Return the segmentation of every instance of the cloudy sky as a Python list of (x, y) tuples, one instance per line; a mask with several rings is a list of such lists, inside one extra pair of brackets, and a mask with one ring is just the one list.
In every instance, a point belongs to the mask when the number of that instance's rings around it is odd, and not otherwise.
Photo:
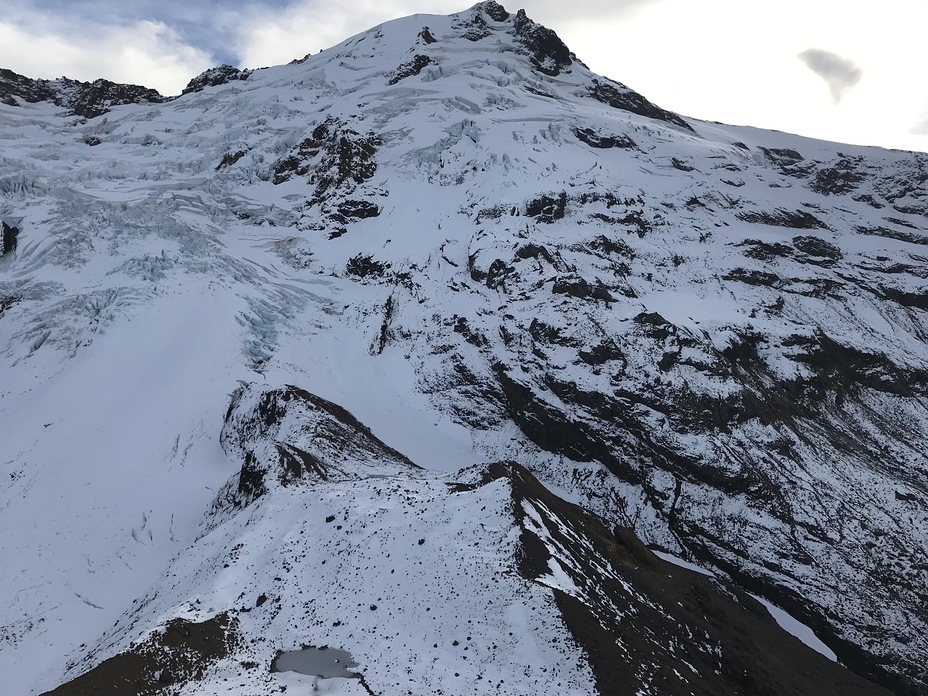
[[(523, 0), (519, 5), (504, 3), (511, 12), (523, 5), (530, 17), (556, 30), (574, 52), (595, 71), (629, 85), (662, 106), (693, 117), (770, 128), (838, 141), (928, 151), (928, 7), (926, 0), (882, 0), (878, 3), (832, 0)], [(5, 0), (0, 20), (0, 66), (33, 77), (67, 76), (87, 80), (99, 77), (151, 86), (166, 94), (178, 94), (189, 79), (207, 67), (225, 62), (242, 67), (273, 66), (324, 48), (386, 20), (418, 12), (443, 14), (467, 8), (469, 0), (355, 0), (351, 3), (311, 0)]]

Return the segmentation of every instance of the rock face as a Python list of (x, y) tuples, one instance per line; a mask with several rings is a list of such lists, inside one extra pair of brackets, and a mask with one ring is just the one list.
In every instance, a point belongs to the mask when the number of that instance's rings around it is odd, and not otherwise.
[(182, 92), (182, 94), (194, 93), (199, 92), (208, 87), (213, 87), (230, 83), (231, 82), (245, 80), (251, 75), (253, 71), (246, 69), (244, 70), (235, 68), (227, 63), (219, 66), (208, 69), (199, 75), (190, 80)]
[(650, 552), (628, 527), (610, 530), (598, 518), (550, 493), (526, 470), (516, 465), (508, 468), (515, 505), (522, 526), (520, 568), (525, 576), (552, 587), (561, 614), (574, 639), (586, 650), (600, 694), (636, 694), (651, 684), (662, 694), (822, 694), (827, 693), (882, 694), (890, 693), (852, 674), (783, 633), (762, 606), (740, 590), (684, 568), (669, 565)]
[(211, 665), (227, 657), (236, 643), (236, 619), (225, 613), (201, 622), (174, 619), (165, 626), (162, 632), (153, 634), (127, 651), (110, 658), (75, 679), (48, 692), (45, 696), (141, 696), (169, 693), (179, 686), (199, 682)]
[[(6, 222), (0, 266), (0, 478), (0, 553), (35, 573), (0, 566), (10, 600), (0, 609), (0, 671), (16, 693), (40, 694), (128, 650), (174, 618), (200, 622), (234, 611), (242, 649), (212, 665), (194, 689), (269, 693), (286, 684), (265, 670), (277, 652), (327, 644), (355, 655), (375, 693), (423, 692), (592, 693), (620, 683), (644, 693), (879, 693), (778, 635), (745, 591), (774, 603), (808, 626), (856, 676), (902, 696), (928, 690), (928, 346), (928, 155), (838, 145), (684, 118), (587, 69), (551, 31), (492, 1), (448, 17), (412, 17), (381, 25), (304, 60), (247, 74), (223, 67), (204, 74), (178, 99), (124, 107), (116, 119), (75, 120), (74, 84), (0, 74), (3, 126), (28, 135), (0, 153), (0, 213)], [(710, 569), (718, 580), (703, 580), (657, 563), (641, 544)], [(103, 84), (93, 109), (130, 98)]]
[(243, 387), (234, 394), (220, 437), (223, 448), (234, 461), (242, 461), (242, 468), (230, 491), (229, 502), (237, 506), (243, 506), (266, 494), (275, 485), (287, 486), (304, 479), (343, 480), (389, 474), (418, 467), (374, 436), (349, 413), (337, 405), (292, 385), (278, 390), (264, 391)]
[(33, 103), (47, 101), (66, 108), (70, 114), (89, 119), (95, 118), (106, 113), (114, 106), (129, 104), (149, 103), (158, 104), (166, 100), (155, 90), (137, 85), (119, 84), (103, 79), (98, 79), (92, 82), (82, 82), (63, 77), (56, 80), (34, 80), (5, 69), (0, 69), (0, 101), (11, 106), (17, 106), (21, 102)]

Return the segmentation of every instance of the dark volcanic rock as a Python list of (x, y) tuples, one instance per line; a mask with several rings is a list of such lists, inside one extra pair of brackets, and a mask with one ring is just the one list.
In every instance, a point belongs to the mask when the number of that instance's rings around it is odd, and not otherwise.
[(12, 253), (16, 250), (18, 242), (18, 237), (20, 232), (19, 228), (9, 224), (5, 221), (0, 222), (0, 230), (2, 230), (2, 247), (0, 247), (0, 256), (6, 255)]
[(280, 184), (295, 176), (310, 176), (310, 183), (315, 183), (315, 191), (308, 205), (315, 205), (327, 201), (334, 190), (341, 189), (350, 193), (359, 185), (373, 178), (377, 168), (375, 156), (382, 140), (376, 135), (361, 135), (338, 120), (330, 117), (316, 127), (310, 136), (299, 143), (292, 153), (278, 161), (273, 170), (273, 183)]
[(30, 103), (34, 103), (42, 101), (55, 101), (57, 94), (48, 80), (35, 80), (18, 74), (8, 69), (0, 69), (0, 101), (10, 106), (18, 106), (20, 100)]
[(361, 278), (371, 277), (378, 278), (383, 277), (390, 267), (390, 264), (376, 261), (372, 255), (365, 255), (359, 254), (349, 260), (346, 266), (346, 272), (350, 275)]
[(549, 586), (554, 562), (574, 587), (558, 582), (552, 590), (561, 615), (575, 640), (586, 651), (600, 694), (628, 696), (641, 692), (641, 687), (659, 685), (657, 693), (673, 696), (736, 694), (763, 696), (842, 694), (886, 696), (890, 693), (818, 654), (783, 631), (757, 601), (732, 586), (658, 559), (629, 529), (617, 527), (612, 531), (600, 518), (551, 494), (526, 469), (514, 464), (492, 464), (490, 476), (509, 478), (521, 528), (520, 570), (526, 578)]
[(191, 79), (182, 91), (182, 95), (199, 92), (208, 87), (217, 86), (238, 80), (245, 80), (251, 75), (252, 71), (238, 69), (228, 64), (224, 64), (206, 70), (197, 76)]
[(245, 150), (240, 150), (232, 153), (227, 153), (216, 167), (216, 171), (220, 171), (233, 165), (241, 159), (248, 152)]
[(256, 386), (246, 386), (234, 392), (220, 435), (221, 446), (229, 456), (243, 462), (240, 474), (229, 483), (221, 497), (224, 504), (241, 507), (266, 494), (270, 486), (294, 484), (304, 479), (326, 480), (334, 476), (340, 479), (360, 478), (371, 472), (388, 473), (397, 469), (410, 470), (419, 468), (401, 454), (383, 443), (352, 415), (340, 406), (294, 386), (263, 390)]
[(582, 299), (589, 298), (611, 302), (616, 300), (609, 292), (607, 288), (600, 283), (589, 283), (585, 279), (577, 277), (569, 277), (567, 278), (558, 278), (555, 282), (552, 289), (553, 293), (558, 294), (565, 294)]
[(524, 10), (520, 9), (517, 13), (513, 22), (513, 29), (515, 34), (528, 51), (535, 68), (546, 75), (555, 76), (572, 64), (571, 53), (567, 47), (554, 31), (536, 23), (528, 18)]
[(574, 132), (577, 138), (588, 145), (594, 148), (601, 149), (617, 148), (628, 149), (635, 148), (636, 144), (631, 138), (625, 135), (615, 136), (602, 136), (591, 129), (575, 128)]
[(815, 229), (828, 228), (825, 223), (810, 213), (802, 210), (793, 211), (782, 209), (771, 212), (744, 212), (737, 215), (739, 219), (746, 222), (767, 224), (774, 226), (798, 229)]
[(566, 211), (567, 196), (566, 192), (561, 192), (556, 198), (545, 195), (528, 202), (525, 207), (525, 215), (536, 218), (540, 222), (551, 223), (564, 218)]
[(415, 56), (412, 60), (402, 64), (394, 71), (388, 82), (389, 85), (394, 85), (406, 78), (412, 76), (417, 75), (428, 65), (432, 63), (431, 57), (419, 54)]
[(797, 250), (813, 257), (818, 257), (821, 262), (832, 262), (842, 259), (843, 255), (839, 248), (832, 244), (820, 238), (811, 236), (797, 236), (792, 239), (793, 244)]
[(488, 16), (493, 20), (497, 22), (502, 22), (509, 19), (510, 15), (503, 6), (493, 0), (487, 0), (484, 2), (479, 3), (478, 7)]
[(667, 122), (693, 132), (692, 127), (678, 115), (655, 105), (641, 95), (618, 83), (604, 82), (594, 79), (593, 86), (590, 90), (589, 96), (614, 108), (631, 112), (645, 117)]
[(202, 679), (209, 665), (227, 656), (235, 644), (238, 623), (236, 618), (225, 613), (197, 624), (184, 619), (172, 619), (161, 633), (156, 632), (130, 649), (106, 660), (75, 679), (48, 692), (42, 696), (151, 696), (168, 693), (175, 687)]
[(751, 239), (743, 241), (740, 245), (748, 248), (744, 251), (744, 255), (762, 261), (771, 261), (776, 258), (784, 258), (792, 256), (794, 249), (790, 245), (778, 242), (769, 243), (758, 240)]
[(63, 77), (56, 80), (34, 80), (5, 69), (0, 69), (0, 101), (13, 106), (19, 105), (19, 99), (28, 103), (47, 101), (68, 109), (71, 114), (90, 119), (107, 113), (112, 106), (137, 103), (162, 103), (166, 99), (155, 90), (137, 85), (121, 84), (102, 79), (98, 79), (91, 83), (78, 81)]
[(854, 162), (844, 157), (833, 166), (818, 170), (810, 182), (809, 187), (814, 191), (828, 195), (834, 195), (845, 194), (855, 189), (859, 183), (865, 179), (864, 175), (858, 171)]

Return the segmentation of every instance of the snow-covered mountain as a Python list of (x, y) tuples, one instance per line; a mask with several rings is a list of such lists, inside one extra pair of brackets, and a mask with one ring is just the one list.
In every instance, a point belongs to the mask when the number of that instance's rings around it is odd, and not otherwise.
[[(36, 80), (0, 71), (0, 362), (0, 577), (7, 594), (0, 613), (0, 667), (5, 693), (264, 693), (312, 688), (314, 677), (269, 670), (278, 652), (324, 646), (350, 652), (358, 678), (324, 678), (316, 686), (331, 693), (822, 694), (928, 694), (928, 292), (928, 157), (683, 119), (618, 83), (592, 74), (551, 31), (491, 1), (452, 16), (417, 15), (387, 23), (293, 64), (254, 71), (220, 67), (197, 77), (177, 99), (133, 86)], [(762, 598), (793, 632), (801, 620), (834, 662), (787, 635), (747, 592)], [(705, 569), (711, 578), (660, 560), (641, 543)]]

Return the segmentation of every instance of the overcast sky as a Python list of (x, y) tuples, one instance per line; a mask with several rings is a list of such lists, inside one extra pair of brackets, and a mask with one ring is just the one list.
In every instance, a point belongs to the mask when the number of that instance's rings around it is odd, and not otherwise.
[[(928, 0), (620, 0), (523, 0), (519, 5), (502, 2), (511, 12), (523, 5), (529, 16), (555, 30), (590, 69), (627, 84), (662, 106), (692, 117), (775, 129), (838, 141), (928, 151)], [(467, 8), (469, 0), (356, 0), (350, 3), (312, 0), (5, 0), (0, 20), (0, 65), (31, 77), (67, 76), (85, 80), (100, 77), (154, 87), (166, 94), (178, 94), (189, 79), (206, 68), (223, 62), (246, 68), (283, 63), (329, 46), (386, 20), (418, 12), (443, 14)]]

